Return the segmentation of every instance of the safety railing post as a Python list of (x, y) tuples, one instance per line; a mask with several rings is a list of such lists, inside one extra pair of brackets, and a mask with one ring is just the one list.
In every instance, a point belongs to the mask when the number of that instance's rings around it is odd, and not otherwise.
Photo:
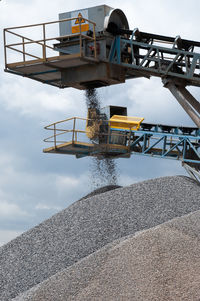
[(3, 33), (4, 39), (4, 54), (5, 64), (5, 68), (7, 68), (7, 55), (6, 40), (6, 32), (5, 28), (3, 32), (4, 34)]
[(54, 122), (54, 146), (56, 149), (56, 124)]
[(74, 117), (73, 128), (72, 142), (73, 144), (74, 142), (75, 131), (76, 123), (76, 117)]
[(45, 28), (45, 24), (43, 24), (43, 60), (46, 60), (46, 35)]
[(23, 56), (23, 62), (25, 62), (25, 43), (24, 45), (25, 40), (23, 36), (22, 38), (22, 42)]

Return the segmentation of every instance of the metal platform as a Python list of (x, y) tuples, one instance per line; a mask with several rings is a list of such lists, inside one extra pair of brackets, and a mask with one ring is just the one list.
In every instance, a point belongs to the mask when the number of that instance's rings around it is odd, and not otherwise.
[[(55, 27), (54, 31), (57, 31), (62, 24), (67, 25), (78, 18), (70, 18), (57, 21), (23, 26), (13, 27), (4, 29), (4, 44), (5, 66), (5, 71), (17, 75), (25, 77), (47, 84), (61, 88), (73, 87), (79, 89), (85, 89), (89, 87), (98, 87), (111, 85), (125, 82), (125, 78), (131, 76), (131, 73), (125, 74), (125, 70), (119, 66), (110, 65), (109, 61), (99, 56), (99, 45), (101, 42), (104, 48), (103, 53), (107, 51), (105, 42), (101, 36), (96, 37), (95, 27), (95, 23), (89, 20), (85, 19), (92, 30), (93, 35), (87, 35), (86, 32), (81, 32), (82, 28), (80, 23), (80, 31), (75, 34), (60, 36), (58, 35), (49, 37), (48, 33), (51, 26), (54, 25)], [(38, 39), (32, 38), (31, 33), (37, 32)], [(133, 77), (137, 77), (141, 75), (133, 75)], [(14, 41), (11, 43), (7, 41)]]
[[(46, 60), (40, 59), (33, 60), (26, 62), (22, 62), (10, 64), (7, 64), (5, 71), (11, 73), (25, 77), (47, 84), (51, 85), (56, 87), (63, 88), (69, 87), (69, 84), (63, 83), (62, 78), (62, 70), (65, 70), (69, 68), (73, 68), (96, 63), (99, 61), (96, 59), (88, 58), (81, 56), (78, 54), (76, 55), (57, 56), (44, 59)], [(74, 84), (74, 88), (78, 88), (78, 85)]]
[[(200, 129), (188, 127), (179, 127), (167, 125), (141, 123), (140, 129), (132, 130), (133, 129), (127, 130), (116, 128), (109, 127), (107, 132), (103, 132), (101, 131), (97, 133), (98, 138), (93, 140), (87, 137), (86, 128), (87, 119), (83, 118), (74, 117), (48, 125), (45, 129), (53, 131), (53, 135), (45, 139), (45, 142), (51, 142), (52, 146), (43, 150), (46, 153), (69, 154), (74, 155), (78, 158), (89, 156), (117, 158), (128, 158), (134, 154), (168, 159), (179, 160), (185, 163), (199, 165), (200, 163)], [(107, 124), (111, 124), (109, 120)]]
[(87, 156), (91, 156), (100, 158), (104, 158), (108, 157), (111, 158), (126, 157), (130, 157), (129, 147), (125, 146), (118, 145), (112, 144), (113, 145), (107, 144), (100, 144), (102, 145), (91, 143), (87, 143), (76, 141), (71, 141), (65, 143), (50, 147), (43, 150), (44, 153), (65, 154), (70, 155), (75, 155), (77, 159), (78, 158), (86, 157)]
[[(55, 25), (56, 28), (62, 23), (70, 22), (77, 18), (72, 18), (70, 19), (44, 23), (8, 28), (4, 29), (4, 43), (5, 65), (5, 71), (28, 78), (61, 88), (69, 87), (69, 84), (63, 82), (62, 76), (62, 72), (72, 68), (80, 67), (85, 65), (96, 64), (100, 61), (97, 59), (96, 50), (95, 23), (88, 20), (89, 24), (94, 27), (94, 37), (88, 36), (81, 32), (73, 35), (73, 38), (77, 40), (80, 47), (77, 49), (76, 53), (61, 53), (58, 48), (53, 45), (59, 42), (58, 41), (69, 38), (69, 36), (59, 36), (47, 37), (48, 30), (50, 26)], [(92, 56), (86, 56), (82, 50), (82, 44), (86, 40), (91, 40), (94, 44), (94, 51)], [(43, 38), (33, 39), (30, 34), (33, 29), (37, 31), (38, 29), (38, 37), (43, 37)], [(7, 40), (13, 40), (13, 43), (7, 42)], [(30, 33), (26, 35), (28, 29)]]

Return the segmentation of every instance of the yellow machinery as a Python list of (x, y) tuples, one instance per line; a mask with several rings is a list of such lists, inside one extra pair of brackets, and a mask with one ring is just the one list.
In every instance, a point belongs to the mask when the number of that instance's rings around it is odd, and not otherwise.
[(114, 115), (110, 118), (109, 123), (111, 128), (126, 130), (138, 130), (140, 127), (141, 122), (145, 119), (144, 118), (138, 117), (123, 116), (119, 115)]
[[(94, 108), (89, 108), (88, 111), (86, 125), (86, 134), (89, 139), (94, 139), (99, 138), (99, 143), (102, 143), (100, 136), (109, 134), (108, 133), (111, 127), (116, 138), (116, 133), (115, 129), (124, 131), (125, 130), (129, 131), (132, 130), (138, 130), (140, 127), (141, 122), (145, 119), (144, 118), (138, 117), (132, 117), (124, 115), (113, 115), (109, 120), (105, 120), (108, 119), (105, 114), (98, 114), (97, 110)], [(120, 107), (114, 107), (115, 109), (117, 108), (121, 114), (127, 114), (121, 111), (123, 110), (119, 110)], [(117, 145), (118, 144), (125, 144), (123, 143), (118, 141)]]

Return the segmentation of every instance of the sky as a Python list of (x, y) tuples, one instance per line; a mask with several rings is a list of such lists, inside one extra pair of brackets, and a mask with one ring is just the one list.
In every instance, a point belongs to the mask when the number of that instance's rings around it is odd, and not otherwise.
[[(0, 37), (0, 181), (0, 246), (7, 242), (68, 206), (94, 189), (91, 173), (91, 158), (76, 159), (72, 156), (45, 154), (41, 150), (46, 147), (43, 140), (47, 135), (43, 127), (53, 122), (74, 116), (86, 117), (86, 109), (84, 92), (71, 88), (62, 90), (4, 72), (4, 62), (3, 33)], [(43, 0), (0, 0), (0, 25), (1, 31), (7, 27), (53, 21), (57, 20), (59, 13), (105, 4), (115, 8), (121, 8), (127, 17), (131, 29), (138, 28), (143, 31), (172, 36), (180, 35), (184, 38), (199, 41), (199, 18), (200, 4), (199, 0), (191, 0), (189, 7), (187, 0), (158, 0), (150, 1), (132, 0), (117, 1), (111, 0), (106, 2), (96, 1), (73, 1), (59, 0), (55, 1)], [(127, 106), (129, 116), (143, 116), (146, 122), (193, 126), (192, 122), (167, 89), (163, 87), (161, 80), (156, 78), (128, 80), (125, 84), (98, 89), (98, 93), (102, 106), (111, 105)], [(141, 181), (162, 176), (187, 175), (180, 162), (150, 158), (139, 156), (133, 156), (129, 159), (117, 159), (118, 185), (128, 185)], [(188, 88), (198, 100), (200, 97), (198, 88)]]

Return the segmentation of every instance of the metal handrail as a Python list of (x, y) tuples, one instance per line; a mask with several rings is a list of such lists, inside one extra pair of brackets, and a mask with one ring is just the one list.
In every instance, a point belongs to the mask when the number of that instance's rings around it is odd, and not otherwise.
[[(63, 123), (68, 121), (76, 119), (83, 120), (87, 121), (87, 118), (78, 117), (74, 116), (76, 117), (71, 117), (63, 120), (52, 123), (44, 127), (44, 129), (50, 129), (48, 128), (57, 124)], [(89, 118), (88, 120), (90, 120)]]
[[(69, 21), (75, 20), (78, 18), (76, 17), (72, 18), (70, 18), (54, 21), (40, 23), (34, 24), (25, 25), (21, 26), (13, 27), (5, 28), (5, 30), (18, 29), (30, 27), (33, 27), (47, 25), (57, 23)], [(84, 20), (96, 26), (96, 23), (92, 21), (85, 18), (84, 19)]]
[[(54, 48), (48, 45), (47, 46), (47, 42), (60, 39), (69, 37), (69, 35), (50, 38), (46, 38), (46, 27), (51, 24), (55, 24), (57, 23), (59, 24), (63, 22), (68, 22), (74, 20), (79, 20), (79, 33), (77, 34), (73, 34), (70, 36), (75, 36), (79, 37), (80, 52), (79, 53), (81, 57), (82, 55), (82, 40), (83, 38), (87, 38), (93, 41), (94, 43), (94, 59), (97, 56), (96, 43), (95, 29), (96, 23), (85, 18), (83, 19), (87, 22), (93, 26), (93, 37), (87, 37), (86, 35), (82, 34), (81, 24), (81, 20), (80, 20), (76, 17), (74, 18), (70, 18), (61, 20), (42, 23), (13, 27), (5, 28), (4, 31), (4, 50), (5, 68), (7, 68), (9, 64), (8, 65), (7, 58), (7, 49), (9, 49), (13, 51), (21, 53), (23, 57), (22, 63), (26, 63), (30, 60), (26, 60), (26, 56), (29, 56), (39, 60), (46, 61), (47, 57), (47, 51), (46, 53), (47, 48), (52, 50), (56, 50)], [(34, 40), (30, 38), (15, 32), (12, 30), (22, 29), (26, 28), (37, 27), (38, 26), (42, 26), (42, 33), (43, 39), (40, 39)], [(42, 47), (42, 57), (37, 56), (32, 53), (27, 52), (25, 46), (28, 44), (36, 44)], [(11, 34), (21, 39), (21, 42), (7, 44), (6, 40), (7, 34)], [(22, 50), (17, 49), (16, 46), (20, 46), (21, 45), (22, 46)]]
[[(77, 134), (86, 134), (87, 132), (87, 130), (79, 130), (75, 128), (77, 127), (76, 120), (81, 120), (87, 122), (88, 120), (91, 121), (95, 119), (91, 119), (79, 117), (72, 117), (64, 120), (59, 121), (48, 125), (43, 128), (45, 129), (54, 131), (54, 134), (44, 139), (43, 141), (46, 142), (54, 143), (55, 148), (58, 142), (59, 143), (67, 143), (67, 141), (57, 141), (57, 137), (67, 133), (72, 133), (72, 137), (71, 141), (73, 142), (77, 142)], [(58, 128), (56, 126), (59, 124), (68, 122), (69, 121), (73, 121), (73, 125), (72, 128), (67, 130)], [(107, 142), (106, 144), (110, 144), (109, 141), (109, 137), (111, 133), (110, 130), (109, 131), (100, 133), (108, 137)], [(131, 128), (129, 132), (128, 130), (126, 131), (130, 133), (129, 134), (129, 139), (128, 145), (130, 145), (131, 132)], [(124, 136), (124, 134), (118, 133), (116, 131), (115, 135), (118, 136)], [(105, 121), (110, 125), (110, 123), (109, 119)], [(53, 137), (53, 141), (48, 139), (52, 139)], [(96, 134), (100, 134), (98, 133), (96, 132)], [(109, 130), (110, 128), (110, 126), (109, 125)], [(74, 138), (75, 136), (75, 140)]]
[[(65, 36), (60, 36), (52, 38), (46, 38), (46, 41), (51, 41), (49, 40), (55, 39), (55, 40), (68, 38), (71, 36), (69, 35), (63, 35)], [(31, 44), (37, 42), (38, 42), (38, 43), (43, 41), (43, 39), (37, 40), (32, 40), (28, 38), (25, 38), (31, 40), (28, 42), (24, 42), (24, 44)], [(6, 47), (13, 46), (19, 46), (23, 43), (15, 43), (11, 44), (7, 44)], [(92, 39), (92, 40), (94, 39), (89, 36), (87, 36), (82, 34), (82, 36), (88, 39)], [(73, 34), (73, 37), (79, 36), (81, 34)], [(47, 47), (54, 50), (54, 48), (48, 45), (45, 46)], [(16, 34), (20, 37), (24, 38), (26, 37), (20, 36), (22, 35)], [(13, 34), (12, 32), (8, 31), (6, 32), (8, 32), (12, 34)], [(42, 45), (43, 47), (43, 44), (39, 44)]]
[[(60, 143), (66, 143), (66, 141), (57, 141), (57, 137), (64, 134), (72, 132), (72, 141), (74, 141), (74, 135), (77, 139), (77, 133), (86, 133), (86, 131), (78, 130), (76, 130), (76, 119), (81, 120), (87, 121), (87, 119), (86, 118), (76, 117), (72, 117), (64, 120), (59, 121), (48, 125), (43, 128), (45, 129), (54, 131), (54, 134), (49, 137), (45, 138), (44, 141), (45, 142), (54, 142), (54, 146), (56, 147), (57, 142)], [(68, 130), (67, 130), (56, 128), (56, 125), (63, 123), (65, 123), (72, 120), (73, 120), (73, 128)], [(53, 141), (48, 139), (51, 139), (54, 138)], [(57, 133), (57, 131), (60, 132), (62, 133)], [(73, 134), (76, 133), (76, 135)]]

